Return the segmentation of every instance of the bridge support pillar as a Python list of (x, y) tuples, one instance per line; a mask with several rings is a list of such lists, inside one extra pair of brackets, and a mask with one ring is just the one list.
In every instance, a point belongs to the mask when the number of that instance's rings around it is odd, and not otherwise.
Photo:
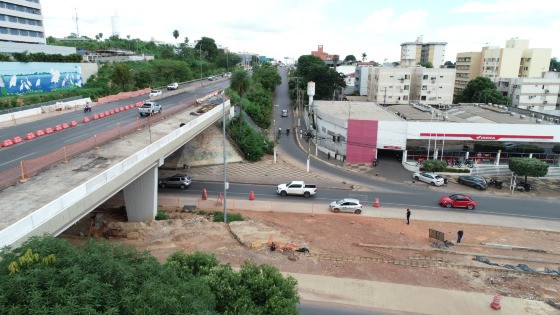
[(128, 221), (134, 222), (149, 221), (154, 219), (157, 212), (157, 167), (153, 167), (128, 185), (128, 186), (124, 188), (124, 195)]

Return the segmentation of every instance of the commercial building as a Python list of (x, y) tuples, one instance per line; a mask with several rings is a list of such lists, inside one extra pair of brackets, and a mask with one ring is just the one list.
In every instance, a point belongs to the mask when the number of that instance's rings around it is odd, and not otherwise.
[(529, 40), (511, 39), (506, 42), (505, 48), (490, 46), (484, 46), (480, 52), (465, 52), (457, 54), (456, 66), (457, 70), (455, 86), (455, 94), (461, 93), (469, 81), (479, 76), (491, 78), (541, 77), (542, 73), (548, 70), (551, 54), (551, 48), (529, 48)]
[(442, 67), (445, 63), (445, 50), (446, 42), (430, 42), (422, 43), (423, 37), (419, 36), (415, 42), (406, 42), (401, 44), (401, 56), (400, 65), (406, 67), (414, 66), (422, 62), (431, 62), (434, 67), (437, 68)]
[(417, 103), (426, 104), (452, 104), (455, 73), (455, 69), (451, 68), (426, 68), (419, 66), (414, 67), (373, 67), (368, 69), (368, 101), (389, 105)]
[(317, 51), (311, 51), (311, 54), (314, 56), (318, 57), (323, 60), (332, 60), (333, 56), (323, 51), (323, 45), (318, 45), (318, 47)]

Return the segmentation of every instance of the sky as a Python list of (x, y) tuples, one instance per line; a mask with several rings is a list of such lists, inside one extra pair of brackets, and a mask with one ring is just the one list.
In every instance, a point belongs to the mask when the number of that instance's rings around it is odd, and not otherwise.
[(281, 60), (292, 60), (316, 50), (318, 45), (322, 45), (327, 53), (340, 55), (341, 59), (350, 54), (361, 60), (362, 53), (367, 53), (367, 59), (379, 62), (400, 60), (400, 43), (414, 41), (422, 34), (424, 42), (447, 42), (445, 59), (455, 61), (457, 52), (479, 51), (486, 45), (505, 47), (505, 41), (512, 38), (530, 39), (529, 48), (552, 48), (552, 57), (560, 57), (560, 23), (557, 0), (480, 0), (476, 1), (442, 0), (252, 0), (232, 1), (228, 0), (180, 1), (97, 0), (93, 1), (73, 0), (41, 0), (46, 36), (64, 37), (76, 31), (75, 15), (77, 10), (79, 34), (94, 38), (95, 34), (103, 33), (105, 39), (112, 34), (111, 17), (118, 15), (120, 36), (174, 43), (173, 30), (179, 30), (179, 42), (187, 36), (191, 42), (204, 36), (214, 38), (216, 43), (234, 52), (250, 52)]

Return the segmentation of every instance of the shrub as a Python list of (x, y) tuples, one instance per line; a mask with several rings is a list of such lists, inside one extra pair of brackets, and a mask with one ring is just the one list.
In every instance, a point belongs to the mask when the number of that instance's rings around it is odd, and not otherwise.
[[(237, 213), (227, 213), (227, 222), (230, 223), (236, 221), (244, 221), (244, 220), (241, 214)], [(222, 222), (224, 221), (224, 217), (223, 212), (219, 211), (216, 211), (211, 213), (213, 217), (213, 221), (216, 222)]]
[(421, 167), (424, 171), (429, 172), (442, 172), (446, 170), (447, 166), (447, 165), (444, 161), (434, 160), (424, 160)]
[(162, 210), (158, 210), (156, 216), (155, 215), (155, 220), (167, 220), (168, 218), (167, 212)]

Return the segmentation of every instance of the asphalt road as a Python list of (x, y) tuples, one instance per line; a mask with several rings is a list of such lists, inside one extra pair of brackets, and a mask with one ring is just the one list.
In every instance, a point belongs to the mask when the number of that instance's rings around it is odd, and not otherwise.
[[(358, 191), (320, 188), (320, 183), (310, 183), (318, 185), (318, 192), (316, 196), (308, 198), (293, 196), (282, 197), (276, 193), (276, 186), (264, 185), (230, 183), (226, 196), (236, 199), (247, 199), (250, 191), (254, 191), (255, 195), (259, 200), (278, 201), (287, 201), (305, 203), (324, 203), (326, 207), (332, 201), (344, 198), (356, 198), (364, 205), (372, 206), (375, 198), (379, 198), (383, 207), (394, 207), (404, 209), (408, 208), (429, 210), (441, 212), (442, 214), (460, 211), (468, 211), (474, 213), (524, 217), (544, 219), (560, 220), (560, 202), (554, 201), (537, 200), (525, 198), (500, 198), (482, 195), (469, 195), (479, 204), (475, 210), (468, 210), (460, 208), (447, 209), (438, 205), (439, 198), (445, 194), (434, 191), (420, 191), (409, 192), (386, 190)], [(189, 189), (183, 191), (178, 189), (159, 189), (160, 193), (169, 194), (176, 194), (192, 196), (200, 196), (204, 187), (208, 194), (216, 196), (223, 191), (223, 183), (215, 182), (193, 182)]]
[(302, 303), (298, 305), (299, 314), (304, 315), (380, 315), (397, 314), (393, 312), (372, 311), (364, 310), (351, 306), (335, 305), (328, 303), (320, 304), (306, 303)]
[[(84, 116), (91, 117), (96, 114), (119, 107), (148, 99), (148, 95), (140, 96), (93, 107), (92, 113), (84, 114), (82, 109), (19, 125), (0, 129), (0, 139), (12, 138), (16, 136), (24, 137), (26, 133), (31, 132), (75, 120), (79, 122), (77, 126), (63, 130), (28, 141), (24, 141), (16, 145), (0, 149), (0, 171), (19, 165), (20, 160), (29, 160), (52, 152), (64, 146), (84, 140), (93, 135), (120, 125), (125, 125), (134, 121), (139, 117), (137, 109), (125, 111), (97, 120), (92, 120), (87, 124), (81, 123)], [(198, 98), (216, 89), (223, 89), (229, 86), (229, 81), (223, 81), (205, 86), (189, 92), (182, 93), (157, 100), (162, 106), (164, 112), (178, 103)], [(201, 85), (198, 81), (192, 85)], [(164, 91), (164, 97), (168, 91)]]

